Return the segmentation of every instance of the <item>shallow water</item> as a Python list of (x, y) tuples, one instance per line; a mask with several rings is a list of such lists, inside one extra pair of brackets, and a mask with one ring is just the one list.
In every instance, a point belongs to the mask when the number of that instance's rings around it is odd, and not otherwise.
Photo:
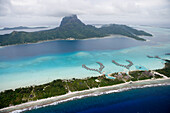
[(101, 39), (79, 40), (69, 41), (67, 40), (45, 42), (43, 43), (22, 45), (12, 46), (0, 48), (0, 91), (11, 88), (15, 88), (19, 87), (39, 84), (46, 83), (58, 78), (62, 79), (77, 78), (83, 78), (91, 76), (96, 76), (101, 75), (97, 72), (91, 71), (82, 68), (82, 63), (91, 68), (100, 68), (96, 61), (103, 63), (103, 64), (106, 67), (102, 70), (106, 73), (125, 71), (129, 71), (123, 67), (119, 67), (112, 63), (112, 59), (122, 64), (126, 65), (128, 64), (127, 59), (133, 62), (135, 64), (129, 70), (136, 70), (136, 66), (142, 66), (148, 69), (155, 69), (164, 67), (164, 61), (160, 60), (161, 59), (148, 58), (145, 56), (149, 55), (153, 56), (157, 55), (163, 58), (170, 59), (170, 55), (165, 55), (165, 53), (169, 53), (170, 43), (170, 29), (157, 28), (140, 26), (134, 26), (139, 29), (143, 29), (153, 34), (153, 37), (144, 37), (151, 41), (144, 42), (124, 37), (112, 37)]

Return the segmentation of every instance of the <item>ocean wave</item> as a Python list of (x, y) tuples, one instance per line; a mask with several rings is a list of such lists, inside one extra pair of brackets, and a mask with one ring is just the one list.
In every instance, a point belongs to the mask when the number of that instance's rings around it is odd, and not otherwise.
[(99, 92), (97, 92), (89, 94), (77, 96), (73, 97), (63, 100), (55, 102), (49, 104), (41, 105), (42, 106), (38, 105), (31, 107), (23, 109), (17, 110), (10, 112), (11, 113), (18, 113), (31, 110), (36, 109), (42, 108), (44, 107), (56, 105), (61, 103), (74, 100), (83, 98), (88, 97), (99, 96), (105, 94), (117, 93), (130, 90), (132, 89), (145, 88), (152, 87), (163, 86), (170, 85), (170, 83), (164, 83), (160, 84), (154, 84), (139, 86), (133, 86), (125, 88), (118, 89), (114, 90)]

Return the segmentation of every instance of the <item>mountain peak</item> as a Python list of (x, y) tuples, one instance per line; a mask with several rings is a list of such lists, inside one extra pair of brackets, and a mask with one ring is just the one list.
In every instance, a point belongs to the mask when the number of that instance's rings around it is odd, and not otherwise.
[(63, 18), (61, 22), (60, 27), (65, 26), (71, 24), (77, 24), (86, 25), (80, 21), (77, 17), (77, 15), (70, 15), (72, 16), (67, 16)]
[(69, 16), (65, 16), (68, 17), (78, 19), (76, 14), (73, 14)]

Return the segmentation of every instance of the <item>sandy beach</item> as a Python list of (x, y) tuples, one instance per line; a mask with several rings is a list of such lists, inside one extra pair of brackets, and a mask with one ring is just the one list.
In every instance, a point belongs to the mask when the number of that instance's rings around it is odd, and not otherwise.
[(64, 95), (52, 97), (45, 99), (41, 99), (36, 101), (32, 101), (18, 105), (14, 106), (7, 107), (2, 109), (0, 109), (0, 112), (14, 112), (12, 113), (20, 112), (24, 111), (38, 108), (43, 107), (45, 107), (51, 105), (55, 105), (62, 102), (71, 101), (71, 100), (83, 98), (83, 97), (96, 96), (104, 94), (113, 93), (124, 91), (137, 88), (141, 88), (150, 87), (166, 85), (170, 85), (170, 78), (164, 78), (162, 79), (152, 79), (136, 81), (131, 83), (129, 82), (124, 83), (116, 85), (111, 86), (107, 86), (103, 87), (95, 88), (87, 90), (71, 92)]

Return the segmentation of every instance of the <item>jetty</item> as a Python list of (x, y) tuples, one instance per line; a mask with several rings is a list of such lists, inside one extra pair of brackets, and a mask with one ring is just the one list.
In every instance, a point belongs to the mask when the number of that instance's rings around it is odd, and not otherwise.
[(99, 62), (95, 62), (100, 65), (100, 68), (99, 69), (95, 69), (87, 67), (84, 63), (82, 66), (82, 68), (85, 68), (87, 70), (100, 72), (98, 73), (102, 74), (102, 70), (103, 70), (105, 66), (101, 63)]
[(112, 64), (113, 63), (118, 66), (125, 67), (127, 69), (129, 69), (133, 64), (133, 62), (129, 60), (125, 60), (130, 63), (127, 65), (120, 64), (118, 63), (114, 60), (112, 60)]
[(165, 53), (165, 55), (170, 55), (170, 53)]
[(151, 56), (147, 55), (148, 58), (153, 58), (162, 59), (158, 56)]
[(153, 58), (155, 57), (151, 56), (147, 55), (148, 58)]
[[(160, 59), (167, 62), (170, 62), (170, 60), (161, 58), (162, 57), (156, 56), (151, 56), (147, 55), (148, 58), (155, 58)], [(170, 53), (168, 53), (165, 55), (169, 54), (170, 54)]]

